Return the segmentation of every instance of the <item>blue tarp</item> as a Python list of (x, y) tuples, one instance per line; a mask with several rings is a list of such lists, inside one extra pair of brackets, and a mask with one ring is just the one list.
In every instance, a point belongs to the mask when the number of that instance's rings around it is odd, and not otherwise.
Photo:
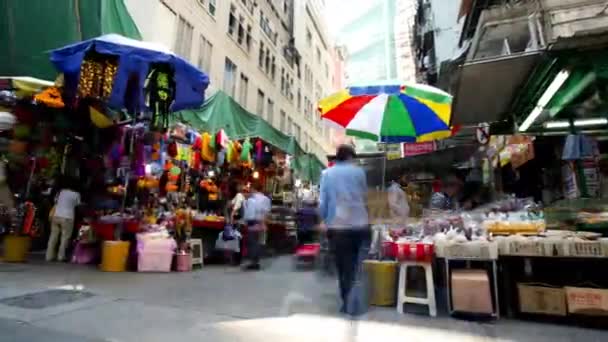
[[(79, 76), (81, 64), (87, 52), (93, 50), (101, 54), (108, 54), (118, 56), (119, 60), (118, 69), (115, 78), (112, 93), (107, 104), (116, 109), (126, 108), (125, 101), (125, 93), (127, 89), (127, 84), (130, 78), (136, 75), (139, 89), (143, 90), (145, 81), (150, 69), (151, 64), (158, 63), (167, 63), (173, 68), (176, 87), (174, 101), (170, 109), (176, 111), (192, 108), (198, 108), (204, 103), (204, 93), (209, 84), (209, 77), (185, 60), (163, 47), (155, 44), (135, 40), (114, 34), (109, 34), (63, 47), (52, 51), (51, 56), (51, 61), (59, 71), (64, 73), (66, 87), (71, 88), (75, 91)], [(142, 112), (145, 107), (145, 95), (143, 91), (139, 91), (137, 95), (136, 108), (128, 108), (136, 112)]]

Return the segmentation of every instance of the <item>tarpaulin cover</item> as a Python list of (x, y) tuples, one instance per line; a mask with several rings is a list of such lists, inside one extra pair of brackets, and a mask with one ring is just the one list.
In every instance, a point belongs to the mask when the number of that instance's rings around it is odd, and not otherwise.
[(173, 120), (185, 123), (201, 131), (216, 132), (223, 128), (231, 139), (260, 138), (294, 157), (294, 170), (298, 173), (302, 168), (306, 170), (301, 172), (307, 175), (301, 176), (304, 180), (313, 180), (320, 176), (320, 170), (318, 171), (318, 175), (310, 176), (315, 170), (323, 168), (323, 163), (315, 156), (306, 154), (293, 136), (286, 135), (258, 116), (249, 112), (223, 91), (219, 91), (208, 98), (201, 108), (194, 110), (184, 110), (174, 114)]
[(325, 167), (325, 166), (315, 155), (311, 154), (304, 154), (297, 157), (292, 161), (292, 167), (299, 178), (303, 180), (318, 184), (320, 179), (321, 173)]
[(137, 96), (136, 108), (127, 108), (135, 112), (142, 112), (145, 108), (145, 97), (143, 91), (139, 91), (135, 94), (125, 96), (127, 89), (127, 83), (135, 77), (138, 85), (137, 89), (143, 90), (146, 79), (153, 63), (165, 63), (170, 65), (174, 71), (175, 89), (174, 101), (170, 107), (171, 111), (200, 107), (204, 101), (204, 93), (209, 84), (209, 77), (187, 61), (161, 46), (128, 38), (115, 34), (108, 34), (54, 50), (51, 54), (51, 60), (58, 70), (64, 73), (67, 87), (76, 87), (81, 65), (86, 53), (93, 50), (101, 54), (117, 55), (119, 59), (118, 69), (115, 77), (111, 96), (108, 102), (109, 106), (119, 109), (126, 108), (126, 98), (130, 96)]
[(139, 31), (130, 16), (122, 0), (85, 1), (71, 0), (1, 0), (0, 5), (0, 37), (3, 51), (0, 55), (0, 76), (31, 76), (43, 79), (51, 80), (55, 79), (57, 73), (49, 60), (49, 51), (55, 48), (105, 34), (114, 33), (136, 39), (142, 39)]

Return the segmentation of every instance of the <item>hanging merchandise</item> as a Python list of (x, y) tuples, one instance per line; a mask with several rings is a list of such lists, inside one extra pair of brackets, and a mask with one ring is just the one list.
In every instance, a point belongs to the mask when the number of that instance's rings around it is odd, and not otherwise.
[(216, 135), (216, 150), (223, 149), (227, 148), (228, 144), (230, 141), (229, 137), (227, 135), (223, 129), (221, 129)]
[(242, 150), (242, 146), (239, 142), (235, 140), (230, 146), (231, 150), (231, 154), (229, 159), (229, 163), (232, 164), (237, 164), (240, 160)]
[(90, 98), (99, 99), (104, 101), (108, 100), (112, 92), (114, 80), (118, 66), (116, 59), (111, 56), (95, 54), (89, 54), (83, 61), (80, 68), (80, 76), (77, 93), (80, 98)]
[(233, 144), (232, 142), (228, 142), (226, 148), (225, 147), (226, 155), (226, 161), (229, 165), (230, 164), (233, 158), (234, 149), (233, 148)]
[(213, 162), (215, 159), (215, 153), (214, 148), (212, 145), (212, 140), (213, 140), (210, 134), (206, 132), (201, 135), (201, 156), (204, 161), (209, 162)]
[(255, 160), (256, 164), (260, 164), (262, 163), (263, 147), (263, 143), (261, 139), (257, 139), (256, 143), (255, 144)]
[(61, 93), (59, 89), (55, 87), (49, 87), (40, 93), (34, 96), (35, 101), (44, 105), (51, 108), (64, 108), (65, 105), (62, 99)]
[(240, 158), (241, 161), (247, 163), (251, 163), (251, 151), (253, 147), (251, 143), (249, 138), (246, 138), (242, 145), (242, 148)]
[(201, 160), (202, 138), (199, 136), (197, 136), (194, 141), (191, 148), (192, 152), (192, 155), (190, 163), (191, 163), (191, 167), (196, 170), (200, 169), (201, 165)]
[(152, 112), (152, 122), (150, 128), (151, 130), (163, 132), (166, 131), (169, 125), (169, 116), (171, 103), (173, 102), (174, 96), (175, 83), (169, 72), (168, 68), (160, 68), (160, 67), (152, 72), (149, 92), (150, 100), (150, 105)]

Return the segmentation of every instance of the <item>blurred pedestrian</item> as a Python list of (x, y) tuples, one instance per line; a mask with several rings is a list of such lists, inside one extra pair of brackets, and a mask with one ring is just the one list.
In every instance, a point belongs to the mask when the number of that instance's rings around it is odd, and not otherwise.
[(335, 166), (324, 171), (321, 178), (320, 201), (320, 214), (326, 228), (335, 257), (342, 303), (341, 312), (351, 315), (363, 314), (366, 309), (364, 294), (361, 288), (355, 288), (356, 283), (360, 284), (362, 260), (367, 256), (369, 248), (371, 237), (367, 207), (367, 184), (365, 172), (352, 162), (356, 155), (354, 148), (349, 145), (340, 145), (337, 150)]
[(407, 195), (404, 189), (407, 187), (407, 176), (403, 173), (397, 180), (393, 181), (388, 189), (388, 201), (392, 220), (393, 219), (399, 221), (399, 224), (405, 225), (409, 216), (410, 210)]
[(260, 270), (261, 239), (263, 239), (265, 235), (264, 233), (267, 228), (266, 221), (271, 209), (271, 200), (261, 192), (264, 190), (261, 182), (255, 182), (251, 193), (245, 202), (244, 211), (244, 219), (247, 225), (247, 256), (250, 262), (245, 268), (248, 270)]

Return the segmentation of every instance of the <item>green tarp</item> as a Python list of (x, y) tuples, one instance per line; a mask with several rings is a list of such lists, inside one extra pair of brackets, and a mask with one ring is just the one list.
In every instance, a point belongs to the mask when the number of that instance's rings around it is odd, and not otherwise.
[(201, 131), (214, 132), (224, 129), (227, 135), (232, 139), (254, 138), (258, 137), (294, 157), (294, 169), (300, 178), (309, 181), (317, 181), (323, 166), (316, 156), (305, 153), (294, 137), (284, 134), (263, 119), (249, 112), (223, 91), (218, 91), (210, 97), (200, 109), (180, 111), (174, 114), (173, 120), (185, 123), (194, 128)]
[(128, 12), (122, 0), (1, 0), (0, 5), (0, 45), (3, 50), (0, 54), (0, 76), (29, 76), (52, 80), (56, 78), (56, 72), (49, 60), (49, 51), (70, 44), (105, 34), (114, 33), (136, 39), (141, 39), (140, 33)]

